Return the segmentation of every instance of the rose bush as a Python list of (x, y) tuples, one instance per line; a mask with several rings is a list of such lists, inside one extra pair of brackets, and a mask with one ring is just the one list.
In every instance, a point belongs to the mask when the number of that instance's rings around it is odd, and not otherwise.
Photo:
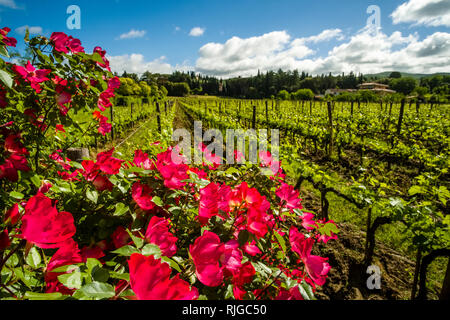
[[(282, 168), (270, 177), (260, 174), (260, 167), (248, 164), (236, 167), (218, 166), (216, 155), (208, 154), (203, 166), (192, 166), (165, 141), (139, 148), (130, 162), (114, 157), (114, 149), (98, 154), (95, 160), (85, 160), (79, 163), (67, 158), (67, 149), (90, 135), (104, 135), (111, 130), (108, 118), (99, 113), (112, 105), (111, 99), (121, 82), (111, 73), (105, 51), (97, 47), (92, 54), (86, 53), (79, 40), (61, 33), (53, 33), (49, 40), (44, 37), (24, 38), (34, 57), (24, 67), (0, 59), (0, 142), (2, 149), (0, 156), (0, 298), (20, 299), (313, 299), (316, 286), (324, 285), (330, 269), (327, 259), (311, 253), (319, 246), (336, 237), (337, 227), (331, 222), (314, 220), (313, 214), (304, 211), (298, 191), (286, 183)], [(0, 32), (0, 53), (8, 57), (7, 47), (16, 45), (15, 39), (7, 37), (8, 27)], [(77, 122), (74, 115), (82, 110), (93, 113), (92, 122), (85, 124)], [(260, 161), (269, 168), (273, 162), (270, 153), (263, 153)]]

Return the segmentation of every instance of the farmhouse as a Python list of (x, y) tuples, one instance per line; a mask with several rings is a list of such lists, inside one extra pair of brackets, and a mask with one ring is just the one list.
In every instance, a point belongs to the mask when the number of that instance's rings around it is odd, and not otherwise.
[(379, 83), (367, 82), (369, 83), (365, 83), (358, 85), (359, 90), (370, 90), (378, 94), (385, 94), (396, 93), (396, 91), (389, 89), (389, 85), (387, 85)]

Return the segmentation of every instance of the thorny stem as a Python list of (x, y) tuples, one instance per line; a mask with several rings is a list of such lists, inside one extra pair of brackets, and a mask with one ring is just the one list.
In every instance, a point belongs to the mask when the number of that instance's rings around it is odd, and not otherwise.
[(18, 300), (17, 296), (5, 285), (4, 284), (0, 284), (0, 286), (6, 290), (6, 292), (7, 290), (9, 294), (17, 300)]
[[(256, 301), (263, 293), (265, 293), (266, 290), (279, 278), (282, 273), (281, 269), (280, 272), (278, 274), (269, 285), (267, 285), (255, 298)], [(269, 279), (270, 281), (270, 278)]]
[[(3, 259), (1, 260), (0, 265), (0, 273), (6, 263), (13, 254), (21, 247), (26, 243), (26, 240), (22, 240), (14, 249), (10, 251), (8, 255)], [(1, 281), (1, 277), (0, 276), (0, 281)], [(1, 285), (1, 282), (0, 283)]]
[(112, 299), (113, 300), (117, 300), (122, 293), (130, 286), (130, 282), (128, 282), (126, 286), (120, 290), (121, 291), (117, 293)]

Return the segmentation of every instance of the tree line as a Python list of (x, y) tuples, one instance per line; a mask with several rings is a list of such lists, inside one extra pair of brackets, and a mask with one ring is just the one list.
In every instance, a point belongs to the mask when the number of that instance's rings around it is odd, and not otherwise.
[[(427, 97), (428, 99), (441, 101), (449, 100), (450, 90), (450, 75), (439, 75), (424, 77), (419, 80), (409, 77), (402, 77), (401, 72), (392, 72), (388, 77), (380, 79), (352, 73), (335, 75), (329, 74), (313, 76), (305, 72), (293, 71), (285, 71), (281, 70), (276, 71), (258, 72), (257, 76), (229, 78), (225, 80), (217, 77), (204, 75), (193, 72), (184, 72), (176, 71), (169, 75), (145, 72), (140, 77), (136, 74), (124, 72), (121, 77), (131, 79), (136, 83), (145, 82), (150, 86), (161, 88), (170, 96), (207, 95), (249, 99), (261, 99), (266, 98), (286, 100), (310, 100), (319, 95), (324, 95), (328, 89), (358, 89), (358, 85), (368, 81), (391, 85), (390, 88), (404, 95), (413, 95), (423, 100)], [(357, 93), (351, 93), (345, 92), (338, 96), (337, 99), (351, 101), (378, 101), (378, 96), (369, 90), (362, 90)]]

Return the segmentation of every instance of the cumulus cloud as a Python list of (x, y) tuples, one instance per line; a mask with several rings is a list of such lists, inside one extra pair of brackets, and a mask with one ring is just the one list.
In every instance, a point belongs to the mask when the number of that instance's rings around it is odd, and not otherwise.
[(29, 33), (32, 34), (42, 34), (43, 32), (43, 31), (42, 27), (38, 26), (33, 26), (31, 27), (27, 25), (26, 25), (19, 27), (14, 30), (19, 34), (24, 35), (25, 35), (27, 27), (29, 29)]
[(344, 35), (342, 34), (342, 30), (338, 29), (328, 29), (323, 31), (318, 35), (305, 38), (305, 42), (310, 42), (317, 43), (331, 40), (335, 38), (340, 41), (345, 39)]
[(120, 35), (119, 38), (120, 40), (127, 39), (141, 38), (145, 36), (146, 32), (145, 30), (137, 30), (133, 29), (128, 32)]
[(396, 9), (391, 15), (394, 24), (405, 23), (411, 23), (415, 25), (421, 25), (437, 27), (438, 26), (445, 26), (450, 27), (450, 1), (446, 0), (410, 0), (397, 7)]
[(199, 27), (195, 27), (193, 28), (192, 28), (189, 34), (190, 36), (199, 37), (197, 36), (202, 36), (204, 34), (205, 30), (204, 28)]
[(265, 70), (282, 68), (283, 69), (294, 69), (297, 60), (305, 57), (315, 52), (304, 45), (303, 39), (298, 39), (291, 41), (290, 35), (285, 31), (275, 31), (261, 36), (244, 39), (237, 37), (233, 37), (223, 44), (217, 43), (209, 43), (200, 48), (199, 55), (196, 65), (198, 71), (226, 77), (239, 75), (246, 76), (254, 74), (259, 70)]
[(186, 62), (181, 65), (173, 66), (166, 61), (166, 57), (162, 56), (152, 61), (145, 61), (145, 57), (141, 54), (134, 54), (128, 55), (129, 54), (118, 56), (108, 56), (107, 58), (109, 59), (112, 71), (121, 74), (125, 71), (130, 73), (134, 73), (141, 74), (147, 71), (154, 73), (169, 74), (176, 70), (181, 70), (185, 71), (189, 70), (193, 70), (193, 67), (189, 67)]
[(15, 0), (0, 0), (0, 6), (4, 6), (12, 9), (19, 9), (19, 8), (15, 2)]
[[(397, 31), (389, 35), (379, 32), (375, 34), (368, 31), (356, 33), (346, 42), (336, 46), (328, 52), (327, 57), (315, 57), (313, 48), (306, 44), (321, 41), (317, 39), (329, 39), (331, 32), (323, 33), (313, 37), (292, 39), (286, 31), (275, 31), (261, 36), (244, 39), (234, 37), (223, 43), (209, 43), (200, 48), (199, 57), (196, 63), (197, 71), (226, 78), (230, 77), (255, 75), (259, 70), (263, 72), (276, 69), (306, 71), (312, 74), (351, 72), (371, 73), (395, 70), (406, 72), (429, 73), (450, 71), (450, 34), (443, 32), (434, 33), (421, 41), (417, 33), (405, 35)], [(338, 37), (341, 32), (334, 32), (334, 37)]]

